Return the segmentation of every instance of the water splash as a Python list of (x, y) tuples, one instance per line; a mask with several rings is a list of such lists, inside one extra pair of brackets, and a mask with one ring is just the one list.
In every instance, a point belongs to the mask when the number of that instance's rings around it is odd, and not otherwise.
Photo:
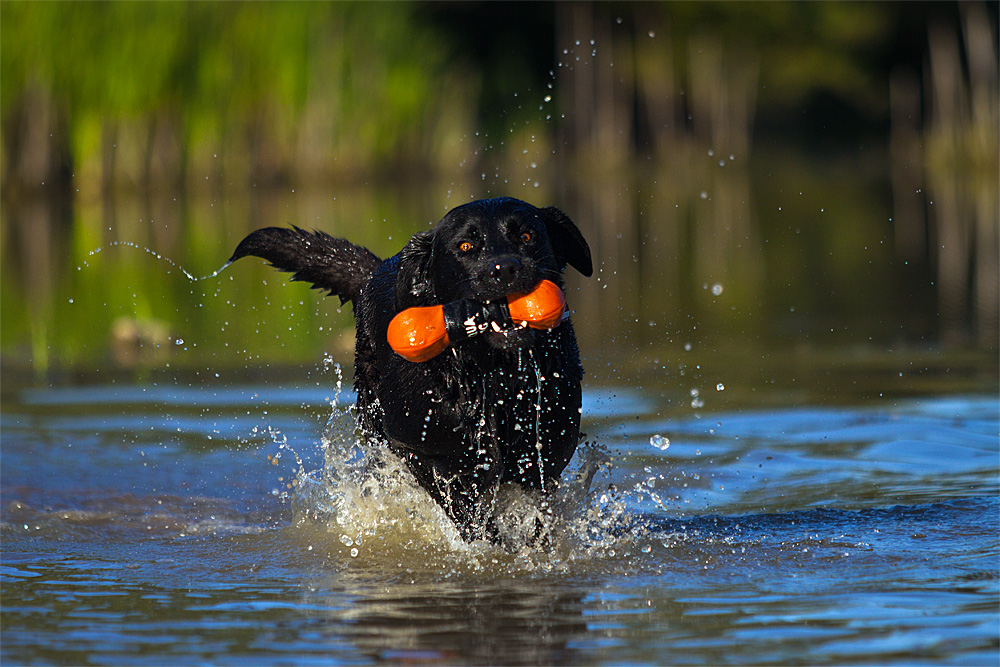
[(447, 515), (416, 482), (403, 462), (378, 444), (367, 440), (357, 429), (353, 405), (343, 407), (334, 399), (322, 439), (323, 469), (308, 471), (300, 468), (291, 499), (293, 512), (292, 533), (309, 551), (324, 554), (335, 564), (355, 563), (360, 567), (382, 567), (387, 561), (404, 568), (436, 567), (449, 574), (464, 570), (516, 572), (533, 571), (570, 571), (582, 560), (614, 558), (630, 550), (623, 546), (635, 541), (638, 532), (627, 495), (619, 493), (610, 483), (596, 481), (610, 475), (611, 455), (605, 448), (588, 442), (579, 447), (573, 462), (556, 485), (550, 481), (547, 495), (512, 484), (500, 486), (492, 505), (501, 539), (499, 545), (485, 541), (465, 542)]
[[(183, 274), (189, 281), (194, 282), (215, 278), (219, 275), (233, 263), (228, 261), (212, 273), (204, 276), (197, 277), (173, 260), (147, 247), (128, 241), (112, 241), (105, 246), (101, 246), (94, 249), (88, 253), (88, 257), (96, 256), (105, 250), (105, 248), (126, 247), (141, 251), (153, 257), (158, 260), (166, 263)], [(85, 260), (76, 270), (81, 270), (85, 267), (89, 268), (89, 263)]]
[[(322, 371), (335, 374), (335, 391), (319, 444), (322, 454), (322, 467), (311, 471), (278, 431), (267, 429), (278, 448), (275, 460), (289, 452), (295, 457), (297, 473), (282, 495), (293, 511), (288, 536), (313, 556), (326, 557), (326, 567), (350, 567), (383, 571), (388, 564), (401, 572), (432, 571), (446, 577), (472, 571), (504, 576), (535, 572), (574, 572), (619, 568), (624, 560), (640, 558), (629, 567), (655, 566), (655, 559), (641, 557), (654, 549), (667, 549), (684, 542), (686, 535), (666, 535), (661, 531), (651, 531), (650, 517), (640, 507), (654, 507), (654, 517), (677, 513), (668, 475), (647, 466), (642, 474), (615, 480), (611, 453), (598, 443), (583, 443), (558, 481), (548, 480), (544, 490), (526, 490), (515, 484), (502, 484), (488, 502), (497, 530), (499, 541), (466, 542), (444, 510), (418, 484), (405, 464), (381, 444), (366, 437), (357, 424), (355, 404), (342, 404), (343, 368), (330, 355), (323, 359)], [(538, 391), (534, 414), (524, 413), (522, 420), (540, 419), (544, 378), (535, 358), (527, 353), (521, 358), (518, 369), (525, 392)], [(659, 450), (670, 442), (664, 435), (649, 442)], [(543, 462), (539, 459), (539, 474), (544, 475)]]
[(651, 436), (649, 441), (650, 445), (662, 451), (668, 450), (670, 444), (669, 438), (665, 436), (659, 434), (655, 434)]
[[(667, 502), (652, 487), (665, 477), (651, 473), (618, 488), (612, 482), (612, 454), (597, 443), (583, 443), (558, 481), (545, 481), (545, 490), (526, 490), (516, 484), (502, 484), (489, 502), (499, 535), (499, 544), (487, 541), (466, 542), (445, 512), (416, 481), (404, 463), (380, 443), (369, 440), (358, 427), (354, 404), (341, 405), (342, 368), (329, 356), (323, 362), (324, 371), (336, 374), (336, 390), (320, 441), (323, 464), (319, 470), (307, 470), (300, 464), (289, 498), (293, 515), (289, 533), (310, 553), (325, 556), (333, 567), (384, 568), (387, 562), (405, 571), (430, 568), (447, 576), (468, 570), (512, 574), (529, 571), (570, 572), (582, 567), (611, 567), (623, 557), (639, 554), (650, 542), (637, 506), (644, 499), (663, 509)], [(527, 392), (539, 391), (534, 412), (521, 418), (540, 421), (544, 378), (535, 358), (525, 353), (519, 368)], [(279, 442), (279, 452), (288, 450), (287, 443)], [(544, 476), (540, 451), (539, 474)]]
[(542, 374), (538, 363), (534, 356), (533, 351), (529, 347), (528, 351), (536, 383), (535, 422), (536, 446), (540, 484), (543, 495), (546, 489), (545, 484), (543, 446), (541, 438), (542, 389), (542, 385), (544, 378)]

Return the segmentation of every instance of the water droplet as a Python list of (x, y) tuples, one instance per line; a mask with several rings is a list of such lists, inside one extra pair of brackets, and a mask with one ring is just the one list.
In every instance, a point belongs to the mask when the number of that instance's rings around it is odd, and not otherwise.
[(721, 383), (718, 383), (716, 387), (717, 391), (722, 391), (725, 389), (724, 384), (720, 382)]
[(651, 446), (652, 446), (663, 451), (667, 450), (670, 446), (670, 442), (668, 438), (658, 434), (656, 434), (651, 437), (649, 441)]
[(721, 284), (717, 283), (712, 286), (712, 291), (713, 295), (717, 296), (721, 295), (723, 291), (723, 287)]

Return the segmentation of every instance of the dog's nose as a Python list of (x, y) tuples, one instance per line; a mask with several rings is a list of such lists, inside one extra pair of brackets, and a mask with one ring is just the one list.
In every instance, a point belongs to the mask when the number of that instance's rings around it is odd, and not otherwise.
[(491, 267), (490, 274), (498, 283), (505, 284), (513, 280), (518, 274), (521, 268), (521, 264), (517, 259), (511, 258), (496, 261), (494, 265)]

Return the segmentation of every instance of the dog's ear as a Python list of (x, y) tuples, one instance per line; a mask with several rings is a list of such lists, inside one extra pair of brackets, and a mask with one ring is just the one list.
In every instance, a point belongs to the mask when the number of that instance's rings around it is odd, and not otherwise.
[(293, 273), (291, 280), (310, 282), (314, 289), (324, 289), (339, 296), (342, 303), (355, 300), (370, 276), (381, 263), (380, 259), (367, 249), (317, 231), (311, 232), (294, 227), (290, 229), (270, 227), (256, 230), (242, 240), (230, 259), (230, 263), (246, 256), (255, 256), (266, 260), (277, 269)]
[(416, 233), (399, 253), (399, 264), (397, 272), (395, 288), (396, 310), (400, 311), (415, 305), (431, 305), (435, 299), (435, 286), (433, 281), (434, 243), (433, 231), (430, 230)]
[(586, 241), (574, 222), (564, 213), (556, 207), (549, 206), (541, 209), (545, 217), (547, 232), (555, 255), (562, 265), (568, 264), (576, 269), (585, 276), (591, 276), (593, 272), (590, 250)]

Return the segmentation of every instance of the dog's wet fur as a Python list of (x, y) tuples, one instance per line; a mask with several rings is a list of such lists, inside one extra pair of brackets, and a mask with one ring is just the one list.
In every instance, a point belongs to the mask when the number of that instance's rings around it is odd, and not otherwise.
[(538, 208), (511, 197), (470, 202), (451, 210), (434, 228), (415, 234), (397, 255), (383, 261), (368, 250), (327, 234), (295, 228), (267, 228), (254, 231), (239, 244), (230, 261), (250, 255), (266, 259), (276, 268), (354, 304), (356, 324), (355, 384), (360, 425), (367, 438), (383, 443), (403, 459), (421, 486), (444, 508), (466, 540), (498, 538), (492, 509), (498, 488), (507, 482), (548, 494), (575, 451), (579, 438), (582, 369), (572, 324), (567, 320), (549, 331), (520, 327), (487, 333), (456, 343), (434, 358), (415, 364), (394, 353), (387, 340), (387, 328), (394, 315), (410, 307), (443, 304), (462, 299), (488, 303), (531, 290), (544, 278), (562, 287), (561, 273), (567, 264), (586, 276), (592, 275), (591, 251), (577, 226), (555, 207)]

